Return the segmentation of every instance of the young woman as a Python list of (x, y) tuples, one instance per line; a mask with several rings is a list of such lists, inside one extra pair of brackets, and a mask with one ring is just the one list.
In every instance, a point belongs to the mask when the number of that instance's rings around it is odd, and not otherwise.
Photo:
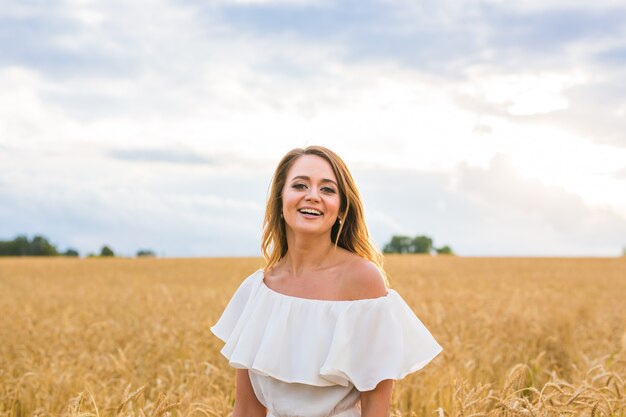
[(393, 382), (423, 367), (442, 351), (441, 347), (396, 291), (388, 287), (388, 281), (382, 266), (382, 255), (371, 241), (365, 224), (360, 194), (346, 165), (333, 151), (320, 146), (292, 149), (282, 158), (274, 174), (265, 214), (262, 247), (266, 265), (246, 278), (238, 288), (218, 321), (210, 330), (225, 343), (221, 352), (236, 370), (236, 399), (232, 417), (282, 416), (321, 417), (332, 416), (351, 417), (388, 417)]

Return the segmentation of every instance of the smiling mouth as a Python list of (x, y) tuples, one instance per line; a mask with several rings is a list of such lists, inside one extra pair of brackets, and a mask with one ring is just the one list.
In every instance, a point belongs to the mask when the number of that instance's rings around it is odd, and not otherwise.
[(321, 215), (317, 215), (308, 213), (299, 213), (305, 217), (310, 218), (317, 218), (321, 217)]
[(298, 211), (300, 214), (307, 218), (316, 218), (321, 217), (324, 215), (322, 214), (317, 214), (306, 212)]

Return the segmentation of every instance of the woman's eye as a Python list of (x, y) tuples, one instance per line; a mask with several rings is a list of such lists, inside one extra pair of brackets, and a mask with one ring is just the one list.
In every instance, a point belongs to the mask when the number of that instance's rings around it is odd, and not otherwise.
[[(323, 187), (322, 190), (326, 193), (332, 194), (335, 193), (335, 190), (329, 187)], [(304, 184), (294, 184), (292, 187), (295, 189), (301, 189), (306, 188), (306, 185)]]

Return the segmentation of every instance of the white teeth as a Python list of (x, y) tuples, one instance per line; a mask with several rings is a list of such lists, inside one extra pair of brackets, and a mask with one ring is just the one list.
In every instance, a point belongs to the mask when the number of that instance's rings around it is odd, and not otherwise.
[(320, 215), (323, 214), (320, 211), (312, 209), (308, 209), (307, 208), (303, 209), (298, 210), (303, 213), (308, 213)]

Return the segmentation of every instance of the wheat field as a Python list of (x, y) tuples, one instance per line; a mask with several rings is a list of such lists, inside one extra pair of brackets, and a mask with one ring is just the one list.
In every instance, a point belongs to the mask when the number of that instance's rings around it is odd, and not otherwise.
[[(0, 416), (228, 416), (233, 412), (235, 372), (219, 352), (223, 343), (209, 332), (241, 280), (263, 265), (261, 258), (169, 259), (132, 259), (0, 258)], [(423, 369), (395, 383), (390, 416), (476, 417), (481, 416), (626, 416), (626, 258), (478, 258), (407, 255), (388, 255), (384, 263), (392, 283), (445, 350)]]

